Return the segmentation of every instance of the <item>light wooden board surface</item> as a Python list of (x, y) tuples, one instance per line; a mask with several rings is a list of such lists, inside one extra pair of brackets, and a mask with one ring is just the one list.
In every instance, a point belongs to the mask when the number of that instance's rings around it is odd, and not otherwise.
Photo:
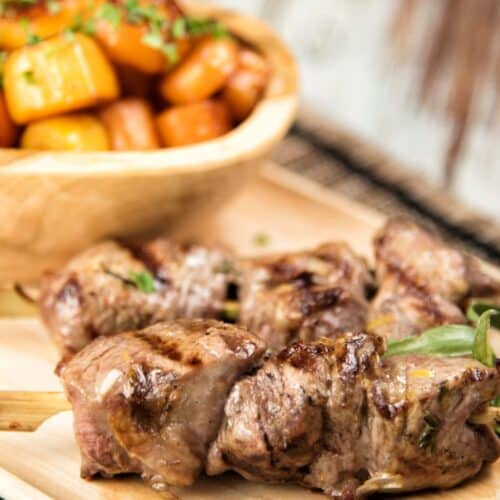
[[(197, 236), (203, 240), (221, 240), (231, 245), (237, 250), (246, 254), (307, 247), (328, 239), (345, 239), (366, 256), (371, 256), (371, 236), (382, 221), (381, 216), (281, 170), (269, 164), (260, 177), (251, 183), (215, 217), (186, 222), (182, 235)], [(183, 489), (174, 488), (164, 493), (155, 493), (138, 479), (132, 477), (109, 480), (82, 481), (79, 477), (79, 453), (73, 437), (71, 412), (54, 416), (33, 434), (3, 432), (0, 436), (0, 496), (9, 500), (30, 498), (36, 500), (45, 496), (58, 499), (134, 499), (228, 500), (232, 499), (251, 500), (318, 500), (325, 497), (292, 485), (274, 486), (248, 482), (234, 475), (202, 480), (192, 487)], [(58, 357), (47, 333), (37, 319), (2, 319), (0, 323), (0, 390), (60, 390), (59, 381), (52, 371)], [(432, 492), (404, 497), (409, 499), (444, 500), (495, 499), (500, 488), (500, 464), (497, 463), (463, 486), (446, 492)], [(254, 235), (263, 232), (270, 236), (270, 244), (264, 248), (254, 246)]]

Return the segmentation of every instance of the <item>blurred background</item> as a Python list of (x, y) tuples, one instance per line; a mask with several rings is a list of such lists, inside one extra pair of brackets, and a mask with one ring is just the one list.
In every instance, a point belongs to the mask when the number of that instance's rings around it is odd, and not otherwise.
[(258, 15), (274, 26), (293, 49), (300, 65), (303, 109), (325, 118), (337, 133), (346, 133), (349, 137), (335, 139), (335, 148), (348, 148), (368, 144), (380, 149), (402, 168), (417, 174), (424, 180), (448, 193), (481, 214), (497, 220), (500, 216), (500, 122), (499, 118), (500, 60), (500, 2), (495, 0), (335, 0), (308, 2), (301, 0), (217, 0), (217, 4)]

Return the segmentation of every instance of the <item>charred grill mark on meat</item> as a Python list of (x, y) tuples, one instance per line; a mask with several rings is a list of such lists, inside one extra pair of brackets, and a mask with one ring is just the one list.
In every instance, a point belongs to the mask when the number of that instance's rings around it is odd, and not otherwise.
[[(310, 251), (263, 259), (238, 261), (224, 248), (181, 244), (164, 238), (160, 238), (131, 249), (110, 241), (97, 245), (76, 257), (65, 268), (43, 280), (40, 307), (43, 318), (64, 354), (76, 353), (95, 337), (112, 335), (120, 332), (144, 327), (158, 322), (180, 318), (221, 318), (231, 295), (240, 299), (240, 323), (268, 341), (271, 347), (278, 349), (298, 339), (308, 341), (323, 336), (335, 335), (344, 331), (359, 331), (364, 327), (368, 306), (364, 293), (372, 279), (365, 262), (344, 244), (327, 244)], [(131, 271), (135, 273), (150, 272), (154, 276), (155, 289), (153, 293), (143, 293), (129, 277)]]
[[(98, 339), (75, 356), (62, 371), (63, 384), (74, 408), (76, 436), (82, 452), (82, 476), (111, 475), (127, 472), (139, 473), (156, 487), (192, 484), (202, 471), (214, 476), (232, 468), (246, 478), (273, 482), (292, 481), (340, 498), (356, 498), (366, 492), (388, 489), (413, 490), (430, 487), (450, 487), (477, 473), (484, 464), (495, 460), (500, 453), (499, 441), (489, 427), (469, 423), (471, 416), (483, 409), (500, 390), (500, 369), (488, 368), (471, 359), (457, 358), (452, 359), (411, 355), (380, 358), (385, 345), (382, 338), (357, 332), (309, 343), (296, 342), (274, 356), (264, 357), (265, 344), (246, 330), (213, 321), (186, 321), (160, 324), (140, 332), (131, 332)], [(157, 346), (175, 345), (181, 356), (174, 360)], [(199, 359), (194, 367), (188, 360)]]
[[(82, 477), (90, 477), (98, 473), (105, 476), (130, 472), (140, 473), (158, 488), (164, 483), (181, 485), (192, 483), (203, 468), (209, 445), (215, 438), (222, 418), (224, 402), (236, 378), (258, 362), (265, 350), (265, 345), (256, 337), (244, 330), (210, 320), (184, 320), (174, 323), (158, 324), (140, 332), (131, 332), (112, 337), (101, 337), (74, 357), (61, 372), (67, 394), (73, 405), (76, 435), (82, 454)], [(230, 332), (233, 338), (233, 347), (229, 348), (225, 338)]]
[(500, 282), (482, 271), (478, 260), (449, 246), (435, 234), (408, 218), (396, 217), (389, 220), (376, 236), (374, 241), (377, 277), (379, 282), (379, 289), (370, 307), (368, 330), (392, 338), (400, 338), (419, 333), (437, 325), (465, 323), (465, 317), (460, 308), (467, 296), (477, 296), (491, 295), (500, 289)]
[(368, 308), (366, 292), (371, 283), (371, 276), (365, 261), (351, 250), (347, 245), (339, 243), (332, 243), (319, 246), (314, 250), (247, 260), (240, 264), (241, 273), (240, 286), (240, 322), (266, 340), (272, 348), (277, 349), (297, 340), (309, 341), (321, 337), (329, 337), (347, 331), (359, 331), (364, 328)]

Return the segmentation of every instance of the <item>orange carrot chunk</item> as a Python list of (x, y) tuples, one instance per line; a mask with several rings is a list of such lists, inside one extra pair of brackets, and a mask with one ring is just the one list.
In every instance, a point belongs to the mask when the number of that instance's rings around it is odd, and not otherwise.
[(206, 99), (222, 88), (235, 69), (237, 64), (238, 51), (236, 42), (230, 38), (209, 38), (201, 39), (184, 60), (167, 75), (163, 79), (160, 83), (160, 94), (169, 102), (173, 104), (186, 104)]
[(147, 150), (159, 148), (159, 141), (153, 114), (150, 105), (144, 99), (134, 98), (129, 98), (117, 101), (107, 106), (100, 111), (99, 115), (107, 130), (112, 150)]
[(185, 105), (175, 106), (161, 113), (157, 118), (157, 122), (158, 128), (163, 144), (168, 147), (182, 146), (209, 140), (220, 136), (228, 132), (231, 128), (231, 120), (229, 111), (226, 105), (220, 100), (207, 100), (199, 102)]
[(248, 49), (241, 49), (239, 57), (239, 65), (237, 70), (232, 74), (223, 90), (222, 97), (227, 104), (233, 117), (238, 121), (244, 120), (251, 112), (261, 97), (263, 92), (267, 85), (269, 78), (269, 67), (264, 58), (253, 51)]
[[(4, 6), (4, 13), (0, 17), (0, 49), (13, 50), (24, 46), (32, 41), (42, 40), (60, 33), (71, 25), (78, 19), (83, 23), (91, 16), (93, 9), (104, 0), (100, 0), (62, 0), (55, 0), (54, 2), (40, 1), (31, 5), (29, 2), (11, 2)], [(4, 0), (0, 0), (1, 5)]]

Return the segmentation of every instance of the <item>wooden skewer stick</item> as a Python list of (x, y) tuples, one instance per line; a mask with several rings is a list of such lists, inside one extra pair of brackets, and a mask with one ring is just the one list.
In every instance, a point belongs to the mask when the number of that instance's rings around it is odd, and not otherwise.
[(46, 420), (50, 417), (56, 414), (64, 411), (71, 410), (71, 405), (67, 400), (63, 392), (32, 392), (0, 391), (0, 431), (26, 431), (30, 432), (34, 431)]

